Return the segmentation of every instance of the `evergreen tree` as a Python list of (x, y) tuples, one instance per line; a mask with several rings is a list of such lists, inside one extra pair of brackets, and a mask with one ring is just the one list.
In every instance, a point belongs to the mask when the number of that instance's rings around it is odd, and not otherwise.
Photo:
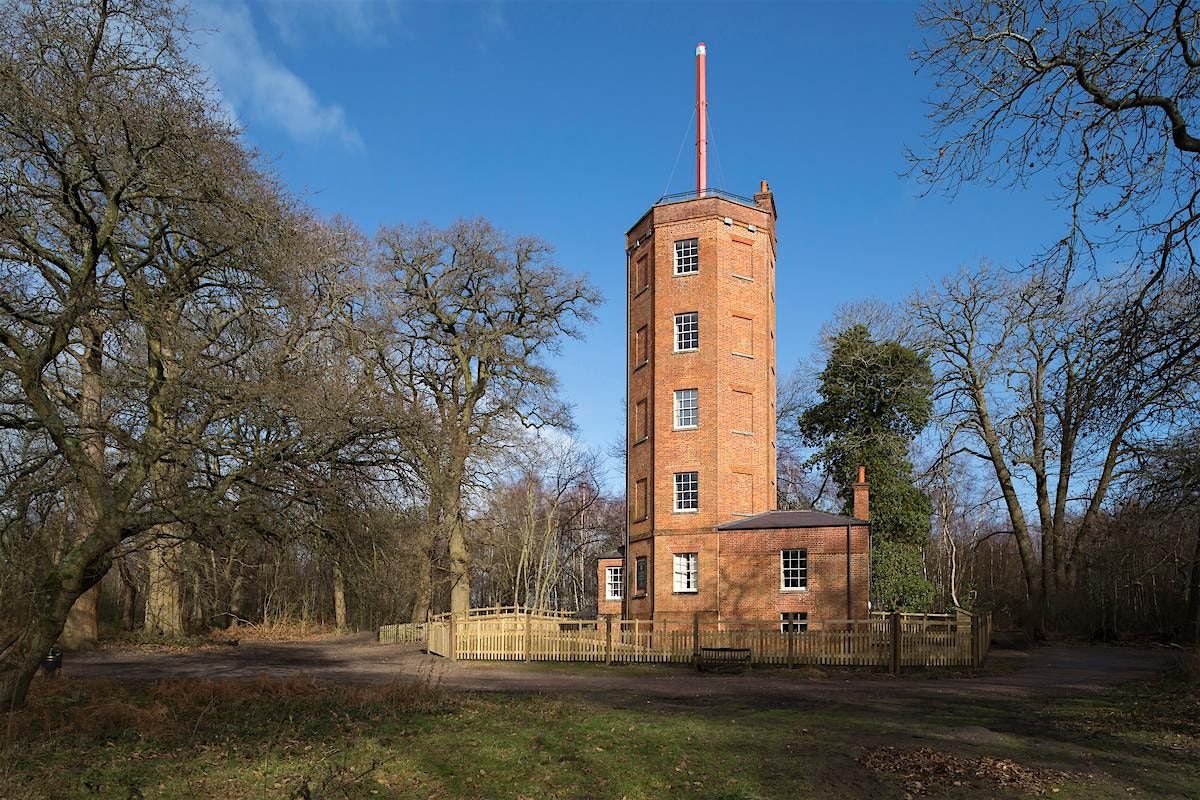
[(930, 535), (931, 501), (913, 484), (913, 466), (907, 454), (911, 443), (930, 421), (933, 374), (926, 357), (896, 341), (876, 342), (865, 325), (852, 326), (835, 337), (826, 367), (820, 375), (819, 401), (800, 415), (799, 428), (807, 444), (818, 448), (810, 463), (819, 464), (837, 481), (844, 514), (853, 513), (853, 486), (857, 466), (864, 465), (871, 488), (872, 594), (876, 608), (926, 609), (933, 596), (932, 586), (924, 576), (921, 552)]

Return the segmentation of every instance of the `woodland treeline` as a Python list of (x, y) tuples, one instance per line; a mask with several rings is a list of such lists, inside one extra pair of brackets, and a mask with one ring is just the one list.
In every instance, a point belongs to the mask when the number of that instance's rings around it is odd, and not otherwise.
[[(18, 706), (50, 645), (95, 641), (101, 623), (167, 637), (219, 627), (305, 623), (360, 628), (473, 605), (527, 604), (590, 612), (595, 602), (594, 558), (622, 541), (625, 507), (599, 455), (571, 440), (571, 416), (550, 365), (563, 340), (582, 335), (601, 297), (587, 279), (557, 265), (547, 243), (470, 219), (442, 228), (398, 223), (367, 235), (347, 220), (322, 218), (277, 179), (221, 112), (220, 99), (191, 59), (182, 10), (169, 0), (0, 0), (0, 706)], [(819, 363), (801, 366), (779, 397), (781, 506), (840, 507), (849, 464), (870, 463), (875, 494), (877, 606), (990, 608), (1035, 634), (1195, 636), (1200, 620), (1200, 444), (1196, 432), (1200, 297), (1192, 248), (1199, 145), (1187, 128), (1196, 93), (1195, 14), (1186, 1), (1138, 9), (1081, 2), (929, 4), (921, 17), (928, 41), (914, 56), (935, 85), (929, 141), (909, 154), (914, 176), (934, 191), (954, 191), (964, 181), (1055, 184), (1068, 222), (1063, 236), (1023, 266), (974, 265), (892, 307), (869, 303), (847, 309), (830, 324)]]
[[(472, 602), (587, 604), (585, 564), (614, 541), (614, 504), (601, 496), (595, 459), (563, 439), (571, 420), (546, 359), (590, 318), (599, 295), (586, 279), (558, 267), (544, 241), (502, 232), (480, 219), (443, 227), (395, 225), (367, 237), (346, 220), (322, 219), (280, 184), (222, 115), (217, 95), (188, 56), (182, 8), (159, 0), (13, 0), (0, 6), (0, 152), (4, 191), (0, 219), (0, 496), (0, 706), (19, 705), (39, 661), (61, 635), (68, 645), (96, 640), (98, 604), (115, 602), (124, 623), (164, 637), (217, 625), (304, 619), (369, 625)], [(488, 575), (471, 597), (472, 574)], [(489, 520), (494, 534), (469, 530)]]

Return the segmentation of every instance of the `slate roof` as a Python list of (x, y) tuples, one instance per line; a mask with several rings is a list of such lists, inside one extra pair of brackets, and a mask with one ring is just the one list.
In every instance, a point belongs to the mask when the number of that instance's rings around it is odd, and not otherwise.
[(623, 558), (623, 554), (620, 548), (618, 548), (599, 555), (598, 560)]
[(869, 525), (867, 521), (845, 516), (810, 510), (801, 511), (771, 511), (732, 521), (718, 526), (718, 530), (724, 531), (733, 530), (750, 530), (794, 528), (843, 527), (847, 525)]

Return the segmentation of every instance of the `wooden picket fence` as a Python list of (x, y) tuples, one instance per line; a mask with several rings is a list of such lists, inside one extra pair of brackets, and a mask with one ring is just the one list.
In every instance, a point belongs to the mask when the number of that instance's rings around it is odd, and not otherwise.
[[(561, 612), (512, 607), (471, 610), (468, 614), (434, 616), (422, 627), (427, 652), (453, 659), (503, 661), (586, 661), (608, 663), (691, 663), (707, 648), (733, 648), (747, 652), (751, 664), (843, 666), (882, 666), (897, 671), (903, 666), (938, 667), (978, 667), (986, 656), (991, 633), (990, 615), (963, 612), (939, 615), (877, 614), (866, 620), (836, 620), (809, 624), (807, 631), (783, 630), (777, 620), (668, 621), (619, 620), (611, 617), (594, 620), (577, 620)], [(416, 636), (420, 626), (393, 633), (390, 629), (406, 626), (389, 626), (388, 636)], [(379, 640), (386, 641), (381, 627)]]
[(386, 644), (395, 644), (424, 642), (426, 638), (426, 623), (404, 623), (400, 624), (382, 625), (378, 631), (378, 642)]

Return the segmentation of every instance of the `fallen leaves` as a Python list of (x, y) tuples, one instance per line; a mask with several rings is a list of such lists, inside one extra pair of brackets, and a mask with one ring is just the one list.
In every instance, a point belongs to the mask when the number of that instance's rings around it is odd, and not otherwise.
[(1008, 759), (985, 756), (974, 758), (957, 756), (930, 748), (907, 750), (884, 746), (867, 751), (859, 759), (863, 765), (874, 771), (896, 775), (903, 779), (909, 796), (920, 796), (935, 788), (981, 782), (993, 788), (1011, 789), (1032, 795), (1045, 795), (1059, 792), (1058, 784), (1073, 777), (1070, 773), (1045, 769), (1030, 768)]

